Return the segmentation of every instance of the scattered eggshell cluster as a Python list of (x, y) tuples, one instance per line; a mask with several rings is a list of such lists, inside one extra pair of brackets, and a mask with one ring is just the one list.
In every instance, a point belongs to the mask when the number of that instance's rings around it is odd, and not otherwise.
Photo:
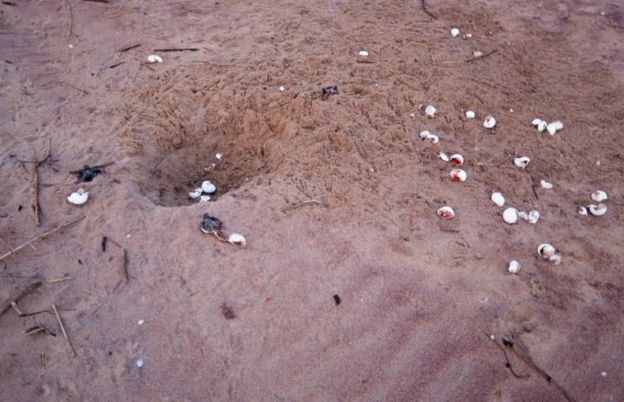
[(599, 204), (590, 204), (586, 206), (578, 206), (578, 213), (583, 216), (587, 216), (588, 212), (595, 216), (602, 216), (606, 214), (607, 210), (607, 205), (602, 201), (607, 201), (608, 197), (607, 193), (603, 190), (595, 190), (591, 195), (592, 200)]
[(421, 132), (419, 136), (420, 136), (421, 140), (430, 140), (433, 144), (437, 144), (439, 141), (439, 137), (436, 135), (431, 133), (427, 130), (425, 130)]
[(532, 210), (528, 212), (520, 211), (518, 211), (518, 217), (519, 217), (528, 222), (532, 224), (536, 224), (540, 217), (540, 213), (536, 210)]
[(556, 253), (556, 249), (550, 244), (546, 243), (541, 243), (538, 247), (537, 251), (540, 256), (545, 259), (556, 265), (561, 262), (561, 256)]
[(216, 193), (216, 187), (211, 181), (207, 180), (202, 182), (200, 187), (196, 188), (188, 194), (190, 199), (198, 200), (201, 202), (205, 202), (210, 201), (211, 198), (210, 194)]
[(75, 205), (81, 205), (85, 204), (88, 200), (89, 196), (89, 193), (82, 188), (80, 188), (76, 191), (71, 193), (67, 198), (68, 202)]
[(535, 210), (532, 210), (528, 212), (520, 211), (513, 207), (507, 207), (503, 212), (503, 221), (509, 224), (513, 224), (517, 223), (519, 217), (520, 218), (532, 224), (536, 224), (540, 217), (539, 211)]
[(563, 123), (560, 121), (556, 121), (549, 123), (539, 118), (534, 118), (531, 124), (537, 128), (538, 132), (543, 132), (545, 129), (552, 136), (558, 131), (563, 128)]

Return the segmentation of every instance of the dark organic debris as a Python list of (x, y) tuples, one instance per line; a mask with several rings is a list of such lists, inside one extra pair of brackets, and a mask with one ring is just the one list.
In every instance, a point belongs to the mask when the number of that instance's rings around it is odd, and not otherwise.
[(335, 294), (333, 297), (336, 305), (340, 305), (341, 303), (341, 299), (339, 295)]
[(201, 224), (201, 229), (204, 233), (211, 234), (220, 234), (222, 226), (222, 222), (218, 218), (210, 216), (207, 212), (203, 216)]
[(334, 85), (332, 86), (327, 86), (322, 88), (322, 97), (323, 99), (327, 99), (329, 96), (339, 94), (338, 87)]
[(101, 244), (102, 252), (106, 252), (106, 249), (108, 238), (107, 236), (103, 236), (101, 242)]
[(234, 319), (237, 317), (233, 309), (225, 303), (222, 303), (221, 308), (221, 312), (224, 318), (229, 319)]
[(84, 182), (91, 182), (95, 177), (103, 172), (102, 169), (100, 169), (96, 167), (91, 167), (87, 165), (85, 165), (81, 170), (75, 171), (71, 172), (71, 173), (76, 175), (79, 181)]

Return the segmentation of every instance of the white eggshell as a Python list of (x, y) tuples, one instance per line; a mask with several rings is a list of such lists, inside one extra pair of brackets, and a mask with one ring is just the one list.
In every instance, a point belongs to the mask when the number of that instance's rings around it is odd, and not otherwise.
[(201, 197), (202, 193), (201, 188), (200, 191), (197, 191), (197, 190), (189, 192), (189, 198), (193, 199), (197, 199)]
[(539, 255), (547, 259), (551, 257), (556, 254), (556, 250), (551, 244), (545, 243), (539, 245), (537, 251)]
[(450, 174), (452, 181), (457, 181), (462, 182), (466, 181), (467, 177), (467, 173), (464, 170), (460, 169), (452, 169), (450, 173)]
[(520, 263), (518, 261), (514, 260), (512, 260), (509, 264), (508, 268), (508, 272), (513, 273), (511, 274), (516, 274), (520, 271), (521, 267)]
[(553, 184), (545, 180), (541, 180), (540, 183), (541, 187), (545, 189), (551, 189), (553, 188)]
[(448, 206), (443, 206), (437, 210), (437, 215), (445, 219), (449, 220), (454, 218), (455, 214), (455, 213), (452, 207)]
[(557, 131), (562, 129), (563, 127), (563, 123), (560, 121), (556, 121), (548, 124), (546, 128), (550, 135), (554, 135)]
[(217, 153), (215, 156), (217, 160), (221, 160), (223, 155), (221, 153)]
[(211, 197), (208, 195), (201, 195), (200, 198), (200, 202), (207, 202), (211, 200)]
[(557, 265), (561, 263), (561, 259), (562, 259), (560, 255), (557, 254), (550, 257), (549, 260), (553, 265)]
[(203, 182), (202, 181), (201, 189), (202, 187), (202, 191), (208, 194), (211, 194), (215, 192), (216, 191), (216, 187), (211, 181), (207, 180)]
[(280, 92), (283, 92), (287, 89), (283, 86), (280, 86), (279, 89)]
[(443, 152), (440, 152), (439, 156), (441, 160), (443, 160), (445, 162), (449, 162), (450, 159), (449, 158), (447, 154)]
[(71, 193), (67, 198), (68, 202), (69, 202), (75, 205), (81, 205), (86, 203), (89, 197), (89, 193), (84, 190), (85, 189), (80, 188), (75, 192)]
[(543, 120), (538, 118), (535, 118), (531, 123), (532, 126), (538, 126), (542, 121), (543, 123)]
[(458, 165), (463, 165), (464, 161), (464, 157), (460, 154), (453, 154), (452, 156), (451, 154), (450, 160), (453, 164)]
[(604, 216), (607, 211), (607, 207), (605, 204), (601, 203), (597, 205), (592, 204), (587, 207), (588, 208), (590, 213), (595, 216)]
[(147, 56), (147, 62), (150, 63), (162, 63), (163, 61), (162, 57), (159, 56), (154, 54), (150, 54), (152, 55)]
[(587, 207), (583, 206), (579, 206), (577, 210), (580, 215), (582, 216), (586, 216), (588, 215), (588, 211)]
[(229, 235), (228, 240), (230, 243), (244, 247), (246, 246), (246, 240), (244, 236), (240, 234), (234, 233), (233, 233)]
[(466, 111), (465, 116), (466, 114), (466, 118), (470, 119), (474, 119), (476, 117), (476, 113), (474, 111), (470, 110), (468, 111)]
[(597, 202), (601, 202), (607, 200), (608, 197), (606, 192), (602, 190), (597, 190), (591, 194), (592, 201), (593, 200)]
[(437, 110), (433, 105), (428, 105), (425, 110), (425, 114), (429, 117), (434, 117)]
[(432, 134), (427, 130), (423, 130), (425, 131), (421, 131), (419, 135), (422, 140), (429, 138)]
[(358, 52), (358, 55), (361, 56), (365, 57), (368, 56), (369, 53), (366, 51), (362, 50)]
[(540, 217), (540, 215), (539, 211), (535, 210), (531, 210), (528, 214), (527, 221), (532, 224), (536, 224), (538, 221)]
[(517, 216), (518, 214), (518, 217), (524, 220), (528, 220), (529, 216), (527, 212), (522, 211), (518, 211)]
[(450, 30), (452, 36), (455, 37), (459, 36), (460, 34), (460, 30), (457, 28), (455, 27)]
[(524, 157), (520, 157), (514, 158), (514, 165), (518, 167), (523, 169), (529, 164), (530, 160), (530, 158), (523, 156)]
[(485, 118), (483, 125), (484, 127), (489, 129), (494, 128), (496, 124), (496, 120), (493, 116), (489, 115)]
[(548, 122), (542, 121), (537, 125), (537, 129), (540, 133), (547, 129), (547, 123)]
[(510, 207), (506, 209), (505, 209), (503, 213), (503, 219), (506, 223), (510, 224), (514, 224), (517, 222), (518, 218), (518, 212), (516, 208)]
[(505, 199), (502, 193), (498, 192), (493, 192), (491, 196), (491, 200), (499, 207), (503, 207), (505, 203)]

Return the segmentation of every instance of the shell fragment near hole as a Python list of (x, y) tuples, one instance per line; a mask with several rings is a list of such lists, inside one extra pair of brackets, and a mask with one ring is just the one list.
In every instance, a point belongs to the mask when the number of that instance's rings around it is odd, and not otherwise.
[(444, 219), (445, 219), (449, 220), (454, 218), (455, 217), (455, 213), (452, 207), (448, 206), (443, 206), (437, 210), (437, 215)]
[(486, 117), (483, 124), (484, 127), (490, 129), (494, 128), (496, 125), (496, 119), (492, 116), (490, 115)]
[(75, 205), (81, 205), (85, 204), (88, 200), (89, 196), (89, 193), (82, 188), (80, 188), (75, 192), (71, 193), (67, 198), (68, 202)]

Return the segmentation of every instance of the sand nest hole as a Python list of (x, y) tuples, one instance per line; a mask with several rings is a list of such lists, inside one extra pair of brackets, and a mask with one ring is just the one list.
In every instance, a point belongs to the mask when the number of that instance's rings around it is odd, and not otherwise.
[[(256, 177), (274, 172), (277, 166), (281, 163), (282, 145), (278, 143), (271, 129), (259, 118), (226, 118), (219, 122), (211, 122), (196, 116), (195, 120), (178, 121), (173, 124), (158, 124), (137, 131), (141, 150), (137, 155), (140, 166), (138, 181), (139, 188), (144, 195), (157, 205), (170, 207), (192, 205), (199, 201), (189, 198), (189, 192), (200, 186), (203, 181), (209, 180), (216, 185), (216, 192), (211, 195), (211, 202), (249, 182)], [(150, 132), (150, 135), (141, 135), (142, 131)]]

